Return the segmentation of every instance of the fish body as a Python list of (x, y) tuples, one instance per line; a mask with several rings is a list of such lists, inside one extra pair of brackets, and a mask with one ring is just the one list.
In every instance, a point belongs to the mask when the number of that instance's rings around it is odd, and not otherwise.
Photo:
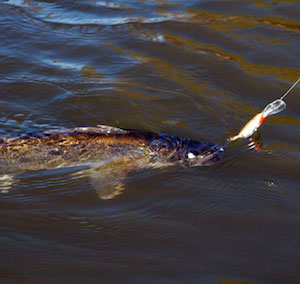
[(16, 137), (0, 138), (0, 174), (5, 174), (14, 175), (26, 171), (41, 170), (45, 170), (78, 166), (86, 166), (92, 169), (100, 169), (97, 175), (102, 179), (116, 176), (118, 181), (123, 179), (128, 172), (144, 168), (152, 168), (163, 167), (171, 165), (181, 165), (185, 167), (210, 165), (219, 160), (223, 153), (222, 147), (216, 145), (199, 142), (175, 136), (135, 130), (128, 130), (107, 126), (100, 125), (96, 127), (83, 127), (53, 131), (36, 132)]

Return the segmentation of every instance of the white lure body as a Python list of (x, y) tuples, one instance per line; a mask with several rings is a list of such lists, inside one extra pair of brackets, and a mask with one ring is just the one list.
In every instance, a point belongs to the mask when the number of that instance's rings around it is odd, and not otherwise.
[(258, 128), (263, 122), (264, 121), (266, 117), (262, 114), (264, 113), (260, 113), (256, 115), (243, 127), (243, 128), (239, 133), (239, 134), (235, 136), (230, 138), (230, 141), (233, 141), (237, 139), (244, 138), (249, 138)]

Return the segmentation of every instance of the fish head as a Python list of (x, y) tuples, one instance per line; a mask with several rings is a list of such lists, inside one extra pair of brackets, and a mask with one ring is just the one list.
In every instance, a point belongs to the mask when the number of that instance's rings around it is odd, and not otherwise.
[(188, 141), (186, 146), (182, 155), (183, 164), (189, 166), (189, 167), (204, 166), (209, 166), (213, 164), (221, 159), (224, 152), (224, 150), (222, 146), (211, 144), (203, 143), (195, 141)]
[(196, 141), (191, 140), (173, 136), (161, 135), (159, 139), (152, 141), (149, 148), (152, 156), (152, 161), (164, 163), (169, 164), (178, 164), (185, 167), (209, 166), (220, 160), (223, 154), (224, 150), (222, 146), (211, 144), (203, 143)]

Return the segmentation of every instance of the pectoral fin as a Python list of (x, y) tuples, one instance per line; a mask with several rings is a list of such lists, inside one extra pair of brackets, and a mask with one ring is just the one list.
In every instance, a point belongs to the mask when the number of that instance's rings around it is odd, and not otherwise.
[(123, 181), (126, 175), (118, 171), (109, 171), (101, 169), (95, 169), (91, 171), (89, 178), (92, 186), (94, 187), (99, 198), (104, 200), (111, 199), (120, 194), (121, 194), (125, 187)]
[(100, 199), (111, 199), (120, 194), (121, 194), (125, 187), (123, 181), (130, 170), (130, 166), (123, 160), (117, 160), (106, 165), (95, 168), (88, 169), (77, 172), (73, 175), (73, 178), (80, 178), (85, 177), (89, 179), (92, 186), (95, 188), (96, 192)]

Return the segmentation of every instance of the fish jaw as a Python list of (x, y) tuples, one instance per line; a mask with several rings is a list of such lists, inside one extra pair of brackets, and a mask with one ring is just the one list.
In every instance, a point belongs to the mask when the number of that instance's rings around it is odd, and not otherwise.
[(224, 153), (224, 149), (222, 146), (216, 145), (211, 145), (208, 149), (202, 152), (195, 151), (194, 149), (188, 151), (186, 158), (188, 166), (190, 167), (203, 166), (210, 166), (219, 161), (220, 161)]

